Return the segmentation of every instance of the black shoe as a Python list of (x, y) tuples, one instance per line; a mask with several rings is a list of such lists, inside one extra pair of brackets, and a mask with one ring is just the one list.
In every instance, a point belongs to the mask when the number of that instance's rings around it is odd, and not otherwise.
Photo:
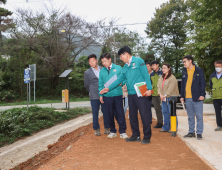
[(195, 135), (195, 133), (189, 133), (186, 135), (182, 137), (186, 138), (190, 137), (189, 138), (193, 137), (197, 137)]
[(202, 139), (202, 135), (201, 134), (197, 134), (197, 140), (201, 140)]
[(157, 123), (156, 127), (155, 125), (154, 128), (162, 128), (163, 124)]
[(140, 142), (141, 141), (140, 136), (131, 136), (130, 138), (124, 139), (128, 142)]
[(150, 139), (146, 138), (144, 138), (141, 143), (142, 144), (149, 144), (150, 143)]

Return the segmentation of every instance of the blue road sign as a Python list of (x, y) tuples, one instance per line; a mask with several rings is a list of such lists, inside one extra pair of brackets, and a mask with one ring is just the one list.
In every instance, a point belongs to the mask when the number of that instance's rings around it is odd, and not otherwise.
[(28, 68), (26, 69), (24, 69), (24, 83), (29, 83), (30, 81), (30, 69)]

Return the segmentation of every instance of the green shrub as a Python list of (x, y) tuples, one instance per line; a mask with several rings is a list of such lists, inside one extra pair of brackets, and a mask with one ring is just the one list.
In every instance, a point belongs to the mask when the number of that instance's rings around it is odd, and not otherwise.
[(17, 139), (21, 137), (30, 135), (34, 132), (37, 132), (38, 130), (48, 128), (53, 126), (54, 125), (65, 121), (90, 112), (90, 110), (86, 108), (79, 108), (71, 109), (66, 112), (56, 112), (55, 113), (54, 108), (43, 108), (34, 106), (28, 108), (28, 111), (26, 107), (22, 108), (15, 108), (8, 110), (0, 112), (0, 147), (8, 143), (12, 143), (13, 142)]
[(204, 99), (204, 103), (212, 103), (213, 101), (213, 99), (211, 98), (207, 99)]

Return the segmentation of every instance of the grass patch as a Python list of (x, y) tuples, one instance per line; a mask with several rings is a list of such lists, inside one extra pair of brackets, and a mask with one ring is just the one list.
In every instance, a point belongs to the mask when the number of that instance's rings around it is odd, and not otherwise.
[(204, 103), (208, 104), (212, 104), (213, 103), (213, 99), (211, 98), (207, 98), (209, 99), (204, 99)]
[(4, 146), (4, 145), (12, 143), (18, 139), (22, 137), (29, 136), (34, 132), (51, 127), (59, 123), (61, 123), (74, 118), (80, 115), (83, 115), (92, 111), (88, 108), (77, 108), (71, 109), (66, 112), (61, 112), (53, 111), (56, 109), (52, 108), (43, 108), (35, 106), (33, 106), (29, 108), (28, 112), (26, 107), (22, 108), (15, 108), (0, 112), (0, 147)]
[[(58, 100), (42, 99), (36, 99), (36, 102), (32, 101), (28, 103), (31, 104), (41, 104), (56, 103), (62, 103), (62, 100)], [(20, 105), (27, 105), (27, 101), (22, 101), (20, 102), (16, 102), (10, 103), (0, 102), (0, 106), (5, 106)], [(84, 97), (82, 98), (70, 98), (70, 102), (84, 101), (88, 101), (90, 100), (89, 97)]]

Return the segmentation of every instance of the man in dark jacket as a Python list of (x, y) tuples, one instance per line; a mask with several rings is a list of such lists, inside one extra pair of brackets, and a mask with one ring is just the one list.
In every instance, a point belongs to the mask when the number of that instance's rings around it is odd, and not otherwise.
[(221, 114), (222, 100), (222, 61), (217, 61), (214, 63), (215, 67), (215, 72), (211, 75), (210, 79), (210, 83), (212, 90), (212, 97), (215, 110), (216, 114), (217, 129), (216, 127), (215, 131), (222, 131), (222, 118)]
[(102, 67), (101, 67), (97, 65), (98, 61), (96, 55), (94, 54), (92, 54), (88, 56), (89, 65), (92, 67), (85, 72), (84, 77), (84, 86), (87, 90), (89, 93), (90, 100), (92, 109), (93, 119), (93, 129), (95, 130), (95, 134), (96, 136), (100, 136), (101, 135), (100, 130), (100, 128), (98, 120), (99, 111), (100, 105), (103, 114), (104, 124), (105, 127), (104, 134), (109, 134), (110, 132), (109, 127), (110, 129), (109, 123), (108, 114), (107, 116), (105, 105), (101, 103), (99, 99), (100, 99), (98, 89), (99, 74)]
[(183, 70), (182, 76), (181, 89), (181, 100), (180, 98), (181, 103), (183, 103), (185, 98), (188, 117), (189, 127), (189, 132), (188, 134), (184, 136), (184, 138), (191, 137), (196, 137), (195, 134), (195, 116), (196, 114), (197, 123), (196, 127), (197, 139), (202, 139), (203, 127), (203, 101), (205, 97), (205, 90), (206, 84), (203, 70), (195, 65), (193, 64), (193, 60), (192, 56), (188, 55), (186, 55), (183, 59), (183, 63), (185, 67)]

